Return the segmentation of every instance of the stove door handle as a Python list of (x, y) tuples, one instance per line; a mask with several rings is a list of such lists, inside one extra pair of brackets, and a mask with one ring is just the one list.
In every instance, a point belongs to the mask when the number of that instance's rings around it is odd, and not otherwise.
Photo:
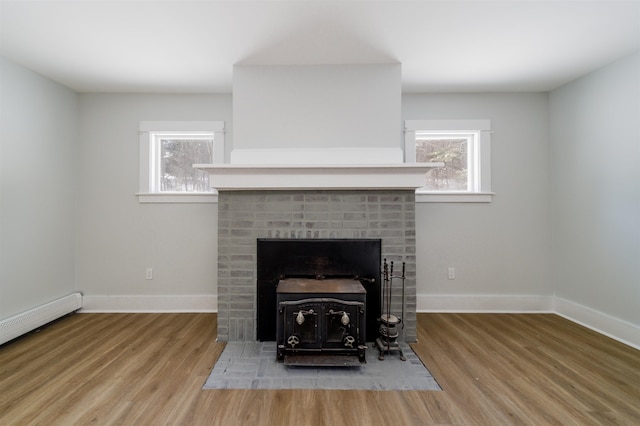
[(328, 311), (330, 315), (342, 315), (341, 317), (341, 321), (344, 326), (347, 326), (350, 322), (349, 314), (345, 311), (335, 311), (332, 309)]
[(302, 325), (304, 323), (305, 319), (305, 315), (310, 315), (314, 314), (314, 310), (312, 309), (311, 309), (307, 311), (300, 310), (296, 315), (296, 323), (297, 321), (298, 325)]

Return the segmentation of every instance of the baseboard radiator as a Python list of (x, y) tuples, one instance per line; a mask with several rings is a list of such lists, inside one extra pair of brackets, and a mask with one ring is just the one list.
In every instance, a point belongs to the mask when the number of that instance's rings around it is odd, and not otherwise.
[(81, 293), (76, 292), (24, 312), (15, 315), (6, 319), (0, 320), (0, 344), (3, 344), (13, 339), (40, 327), (63, 316), (79, 309), (82, 307), (82, 297)]

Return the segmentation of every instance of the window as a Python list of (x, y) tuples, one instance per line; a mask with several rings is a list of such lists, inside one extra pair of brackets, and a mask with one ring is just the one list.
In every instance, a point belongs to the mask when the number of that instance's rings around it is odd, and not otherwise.
[(425, 189), (431, 191), (475, 191), (476, 180), (474, 176), (475, 163), (473, 154), (477, 138), (477, 133), (451, 133), (424, 131), (415, 133), (416, 155), (416, 162), (444, 162), (444, 167), (431, 170), (427, 175)]
[(213, 163), (214, 132), (151, 132), (151, 192), (211, 192), (208, 174), (192, 167), (194, 163), (209, 164)]
[(209, 185), (209, 174), (192, 167), (195, 163), (207, 164), (224, 162), (224, 122), (140, 122), (140, 185), (139, 202), (216, 202), (217, 194)]
[(484, 202), (491, 201), (490, 146), (490, 120), (407, 120), (405, 124), (405, 162), (444, 162), (444, 167), (433, 169), (426, 174), (425, 186), (416, 190), (416, 201), (429, 202)]

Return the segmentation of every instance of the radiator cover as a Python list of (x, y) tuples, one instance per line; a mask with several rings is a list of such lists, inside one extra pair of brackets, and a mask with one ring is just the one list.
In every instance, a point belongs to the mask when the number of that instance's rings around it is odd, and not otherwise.
[(37, 307), (2, 320), (0, 320), (0, 345), (7, 342), (72, 312), (76, 311), (82, 307), (82, 293), (76, 292)]

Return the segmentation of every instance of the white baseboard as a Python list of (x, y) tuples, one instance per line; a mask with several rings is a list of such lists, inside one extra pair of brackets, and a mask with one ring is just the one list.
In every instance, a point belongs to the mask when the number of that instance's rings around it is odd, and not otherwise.
[(554, 297), (554, 302), (553, 311), (557, 314), (563, 317), (628, 345), (640, 350), (640, 327), (580, 304), (563, 299), (559, 297)]
[(585, 306), (555, 296), (489, 295), (439, 295), (417, 294), (417, 312), (436, 312), (499, 313), (553, 313), (635, 348), (640, 350), (640, 327)]
[[(495, 295), (440, 295), (418, 294), (417, 299), (417, 313), (432, 312), (515, 313), (553, 313), (640, 350), (640, 327), (585, 306), (558, 297), (529, 295), (513, 295), (509, 296)], [(217, 312), (217, 295), (117, 295), (113, 296), (101, 295), (84, 295), (81, 313), (120, 312)]]
[(118, 312), (118, 313), (143, 312), (217, 312), (217, 295), (203, 295), (90, 295), (83, 296), (83, 308), (78, 312), (83, 313), (89, 313)]
[(475, 312), (498, 313), (517, 313), (540, 312), (551, 312), (552, 304), (552, 296), (524, 295), (511, 295), (507, 296), (497, 295), (439, 295), (417, 294), (417, 312)]

